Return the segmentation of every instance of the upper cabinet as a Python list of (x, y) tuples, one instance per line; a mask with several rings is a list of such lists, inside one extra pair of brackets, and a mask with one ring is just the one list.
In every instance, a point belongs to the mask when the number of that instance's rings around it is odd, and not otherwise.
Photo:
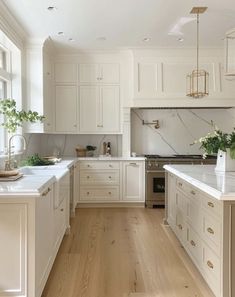
[(186, 76), (195, 68), (196, 59), (189, 54), (184, 57), (182, 55), (174, 56), (172, 54), (167, 57), (165, 56), (150, 56), (142, 55), (134, 56), (134, 95), (133, 106), (148, 107), (167, 106), (181, 107), (206, 106), (234, 106), (235, 81), (228, 81), (224, 75), (225, 71), (221, 59), (218, 55), (214, 57), (213, 56), (201, 57), (199, 68), (203, 69), (209, 72), (209, 96), (197, 101), (186, 96)]
[(79, 80), (80, 84), (91, 84), (95, 83), (110, 84), (119, 84), (120, 79), (119, 76), (119, 64), (115, 63), (102, 63), (98, 64), (88, 63), (80, 64), (79, 65)]
[(76, 84), (77, 82), (77, 64), (75, 63), (55, 63), (55, 68), (54, 66), (55, 72), (55, 83), (70, 84)]
[(120, 133), (120, 109), (119, 90), (119, 86), (80, 86), (80, 132), (85, 133)]
[(77, 116), (77, 87), (75, 86), (68, 86), (60, 85), (55, 87), (55, 118), (56, 116), (55, 125), (55, 132), (68, 133), (76, 133), (78, 130), (77, 125), (78, 121)]
[(38, 122), (33, 124), (31, 123), (25, 125), (25, 132), (34, 132), (38, 133), (43, 132), (50, 132), (54, 131), (54, 106), (53, 77), (53, 64), (51, 56), (50, 41), (46, 40), (43, 45), (28, 45), (26, 49), (26, 100), (25, 107), (33, 111), (37, 111), (41, 115), (46, 116), (42, 124)]

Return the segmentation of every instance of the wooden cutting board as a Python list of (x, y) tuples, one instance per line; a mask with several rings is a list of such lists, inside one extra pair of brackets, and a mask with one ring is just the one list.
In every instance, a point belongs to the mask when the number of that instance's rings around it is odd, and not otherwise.
[(24, 175), (21, 173), (16, 174), (18, 175), (10, 176), (0, 177), (0, 182), (15, 181), (22, 177)]

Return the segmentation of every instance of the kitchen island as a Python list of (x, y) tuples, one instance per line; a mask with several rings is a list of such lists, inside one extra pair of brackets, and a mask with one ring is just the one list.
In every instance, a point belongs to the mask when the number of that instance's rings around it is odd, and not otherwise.
[(175, 234), (215, 295), (217, 297), (235, 297), (235, 214), (235, 172), (215, 172), (215, 166), (211, 165), (165, 165), (167, 189), (166, 192), (166, 220)]

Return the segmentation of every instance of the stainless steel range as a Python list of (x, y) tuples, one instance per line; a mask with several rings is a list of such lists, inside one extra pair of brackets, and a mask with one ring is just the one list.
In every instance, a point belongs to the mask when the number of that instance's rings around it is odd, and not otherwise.
[(163, 167), (166, 164), (216, 164), (216, 157), (209, 155), (207, 159), (203, 159), (201, 155), (172, 155), (168, 156), (156, 155), (145, 155), (146, 159), (146, 206), (149, 207), (164, 207), (165, 203), (165, 171)]

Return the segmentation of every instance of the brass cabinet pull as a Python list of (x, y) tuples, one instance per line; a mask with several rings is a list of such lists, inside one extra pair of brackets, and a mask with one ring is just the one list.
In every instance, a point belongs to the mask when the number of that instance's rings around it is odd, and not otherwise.
[(207, 262), (207, 266), (212, 269), (214, 268), (214, 266), (212, 262), (208, 260)]
[(206, 203), (208, 204), (208, 206), (213, 208), (214, 206), (215, 205), (211, 202)]
[(109, 166), (111, 169), (113, 167), (110, 163)]
[(191, 239), (190, 244), (195, 247), (196, 245), (196, 243), (192, 240)]
[(63, 208), (59, 210), (62, 212), (65, 210)]
[(178, 184), (181, 188), (183, 184), (180, 182)]
[(91, 192), (87, 192), (87, 195), (91, 194), (89, 193)]
[(109, 192), (109, 196), (110, 195), (113, 193)]
[(87, 176), (87, 179), (91, 178), (89, 177), (91, 176)]
[(42, 196), (45, 197), (51, 190), (51, 188), (48, 188), (44, 193), (43, 191)]
[(136, 163), (132, 162), (128, 164), (135, 166), (138, 165), (136, 164), (138, 163)]
[(192, 190), (190, 193), (193, 195), (197, 194), (196, 193), (196, 192)]
[(207, 230), (208, 233), (213, 234), (214, 234), (214, 230), (212, 228), (208, 227)]
[(110, 179), (113, 177), (109, 176), (109, 180)]
[(181, 231), (183, 228), (181, 224), (179, 224), (178, 227)]
[(87, 167), (90, 168), (91, 167), (88, 163)]

